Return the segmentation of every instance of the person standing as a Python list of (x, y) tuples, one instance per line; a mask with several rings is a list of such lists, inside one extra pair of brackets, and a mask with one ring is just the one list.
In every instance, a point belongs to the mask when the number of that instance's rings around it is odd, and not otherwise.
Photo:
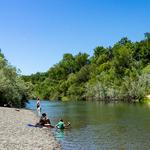
[(37, 100), (37, 104), (36, 104), (38, 115), (39, 116), (41, 116), (41, 109), (40, 100), (38, 96)]

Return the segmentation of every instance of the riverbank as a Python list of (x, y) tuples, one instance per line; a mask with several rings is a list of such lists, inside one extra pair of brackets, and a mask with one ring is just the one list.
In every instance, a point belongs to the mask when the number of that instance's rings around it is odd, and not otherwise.
[(49, 130), (51, 129), (43, 128), (30, 127), (26, 124), (35, 124), (38, 120), (38, 119), (34, 113), (29, 110), (21, 109), (19, 111), (14, 108), (10, 108), (0, 107), (0, 149), (7, 150), (32, 150), (59, 150), (60, 148), (60, 146), (55, 139), (50, 131)]

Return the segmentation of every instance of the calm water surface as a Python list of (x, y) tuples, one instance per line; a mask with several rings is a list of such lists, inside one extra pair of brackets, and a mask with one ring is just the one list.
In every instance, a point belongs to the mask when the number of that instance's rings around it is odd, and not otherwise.
[[(129, 104), (107, 104), (92, 102), (56, 102), (42, 101), (41, 104), (42, 108), (42, 112), (46, 112), (51, 120), (52, 124), (56, 124), (59, 119), (62, 118), (66, 121), (71, 122), (71, 128), (61, 131), (55, 129), (51, 129), (53, 133), (56, 138), (61, 144), (64, 150), (106, 150), (114, 150), (118, 149), (125, 150), (146, 150), (150, 149), (150, 105), (143, 105), (135, 104), (137, 105)], [(36, 101), (30, 100), (30, 104), (27, 104), (27, 108), (31, 109), (36, 112)]]

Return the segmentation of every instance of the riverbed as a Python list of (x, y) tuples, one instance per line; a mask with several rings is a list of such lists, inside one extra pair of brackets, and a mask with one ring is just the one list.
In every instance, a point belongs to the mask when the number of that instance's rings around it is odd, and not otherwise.
[[(99, 149), (104, 150), (114, 149), (139, 150), (150, 149), (150, 105), (146, 104), (142, 105), (138, 104), (111, 103), (107, 104), (98, 102), (57, 102), (41, 101), (42, 112), (46, 112), (51, 120), (52, 124), (56, 124), (60, 118), (63, 118), (65, 122), (71, 122), (71, 128), (67, 129), (63, 131), (52, 129), (52, 131), (56, 139), (61, 143), (62, 149), (67, 150), (72, 150), (70, 149), (77, 150), (79, 149), (84, 150), (95, 150)], [(36, 101), (30, 100), (28, 105), (27, 103), (27, 108), (30, 109), (36, 113)]]
[(60, 146), (54, 137), (50, 130), (49, 130), (45, 128), (36, 128), (32, 126), (30, 126), (31, 124), (33, 125), (39, 120), (34, 113), (28, 110), (24, 109), (9, 108), (5, 107), (0, 107), (0, 150), (60, 150)]

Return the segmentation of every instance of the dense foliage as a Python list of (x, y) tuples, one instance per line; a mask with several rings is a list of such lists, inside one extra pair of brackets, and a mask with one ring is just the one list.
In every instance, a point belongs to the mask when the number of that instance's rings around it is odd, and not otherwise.
[(127, 37), (123, 38), (112, 47), (105, 48), (100, 46), (96, 47), (92, 57), (85, 53), (80, 53), (74, 56), (68, 53), (64, 55), (61, 61), (57, 64), (44, 73), (37, 73), (30, 76), (23, 76), (24, 81), (28, 82), (32, 82), (34, 89), (34, 95), (37, 96), (37, 95), (44, 99), (79, 100), (101, 100), (110, 101), (114, 100), (127, 101), (131, 102), (134, 101), (141, 100), (149, 93), (150, 85), (150, 33), (145, 33), (145, 39), (139, 42), (131, 42)]
[(30, 88), (32, 84), (27, 83), (29, 82), (25, 82), (21, 79), (20, 75), (17, 72), (16, 68), (15, 68), (9, 64), (8, 63), (4, 56), (1, 52), (1, 49), (0, 51), (0, 106), (2, 106), (10, 104), (15, 107), (24, 107), (30, 94)]

